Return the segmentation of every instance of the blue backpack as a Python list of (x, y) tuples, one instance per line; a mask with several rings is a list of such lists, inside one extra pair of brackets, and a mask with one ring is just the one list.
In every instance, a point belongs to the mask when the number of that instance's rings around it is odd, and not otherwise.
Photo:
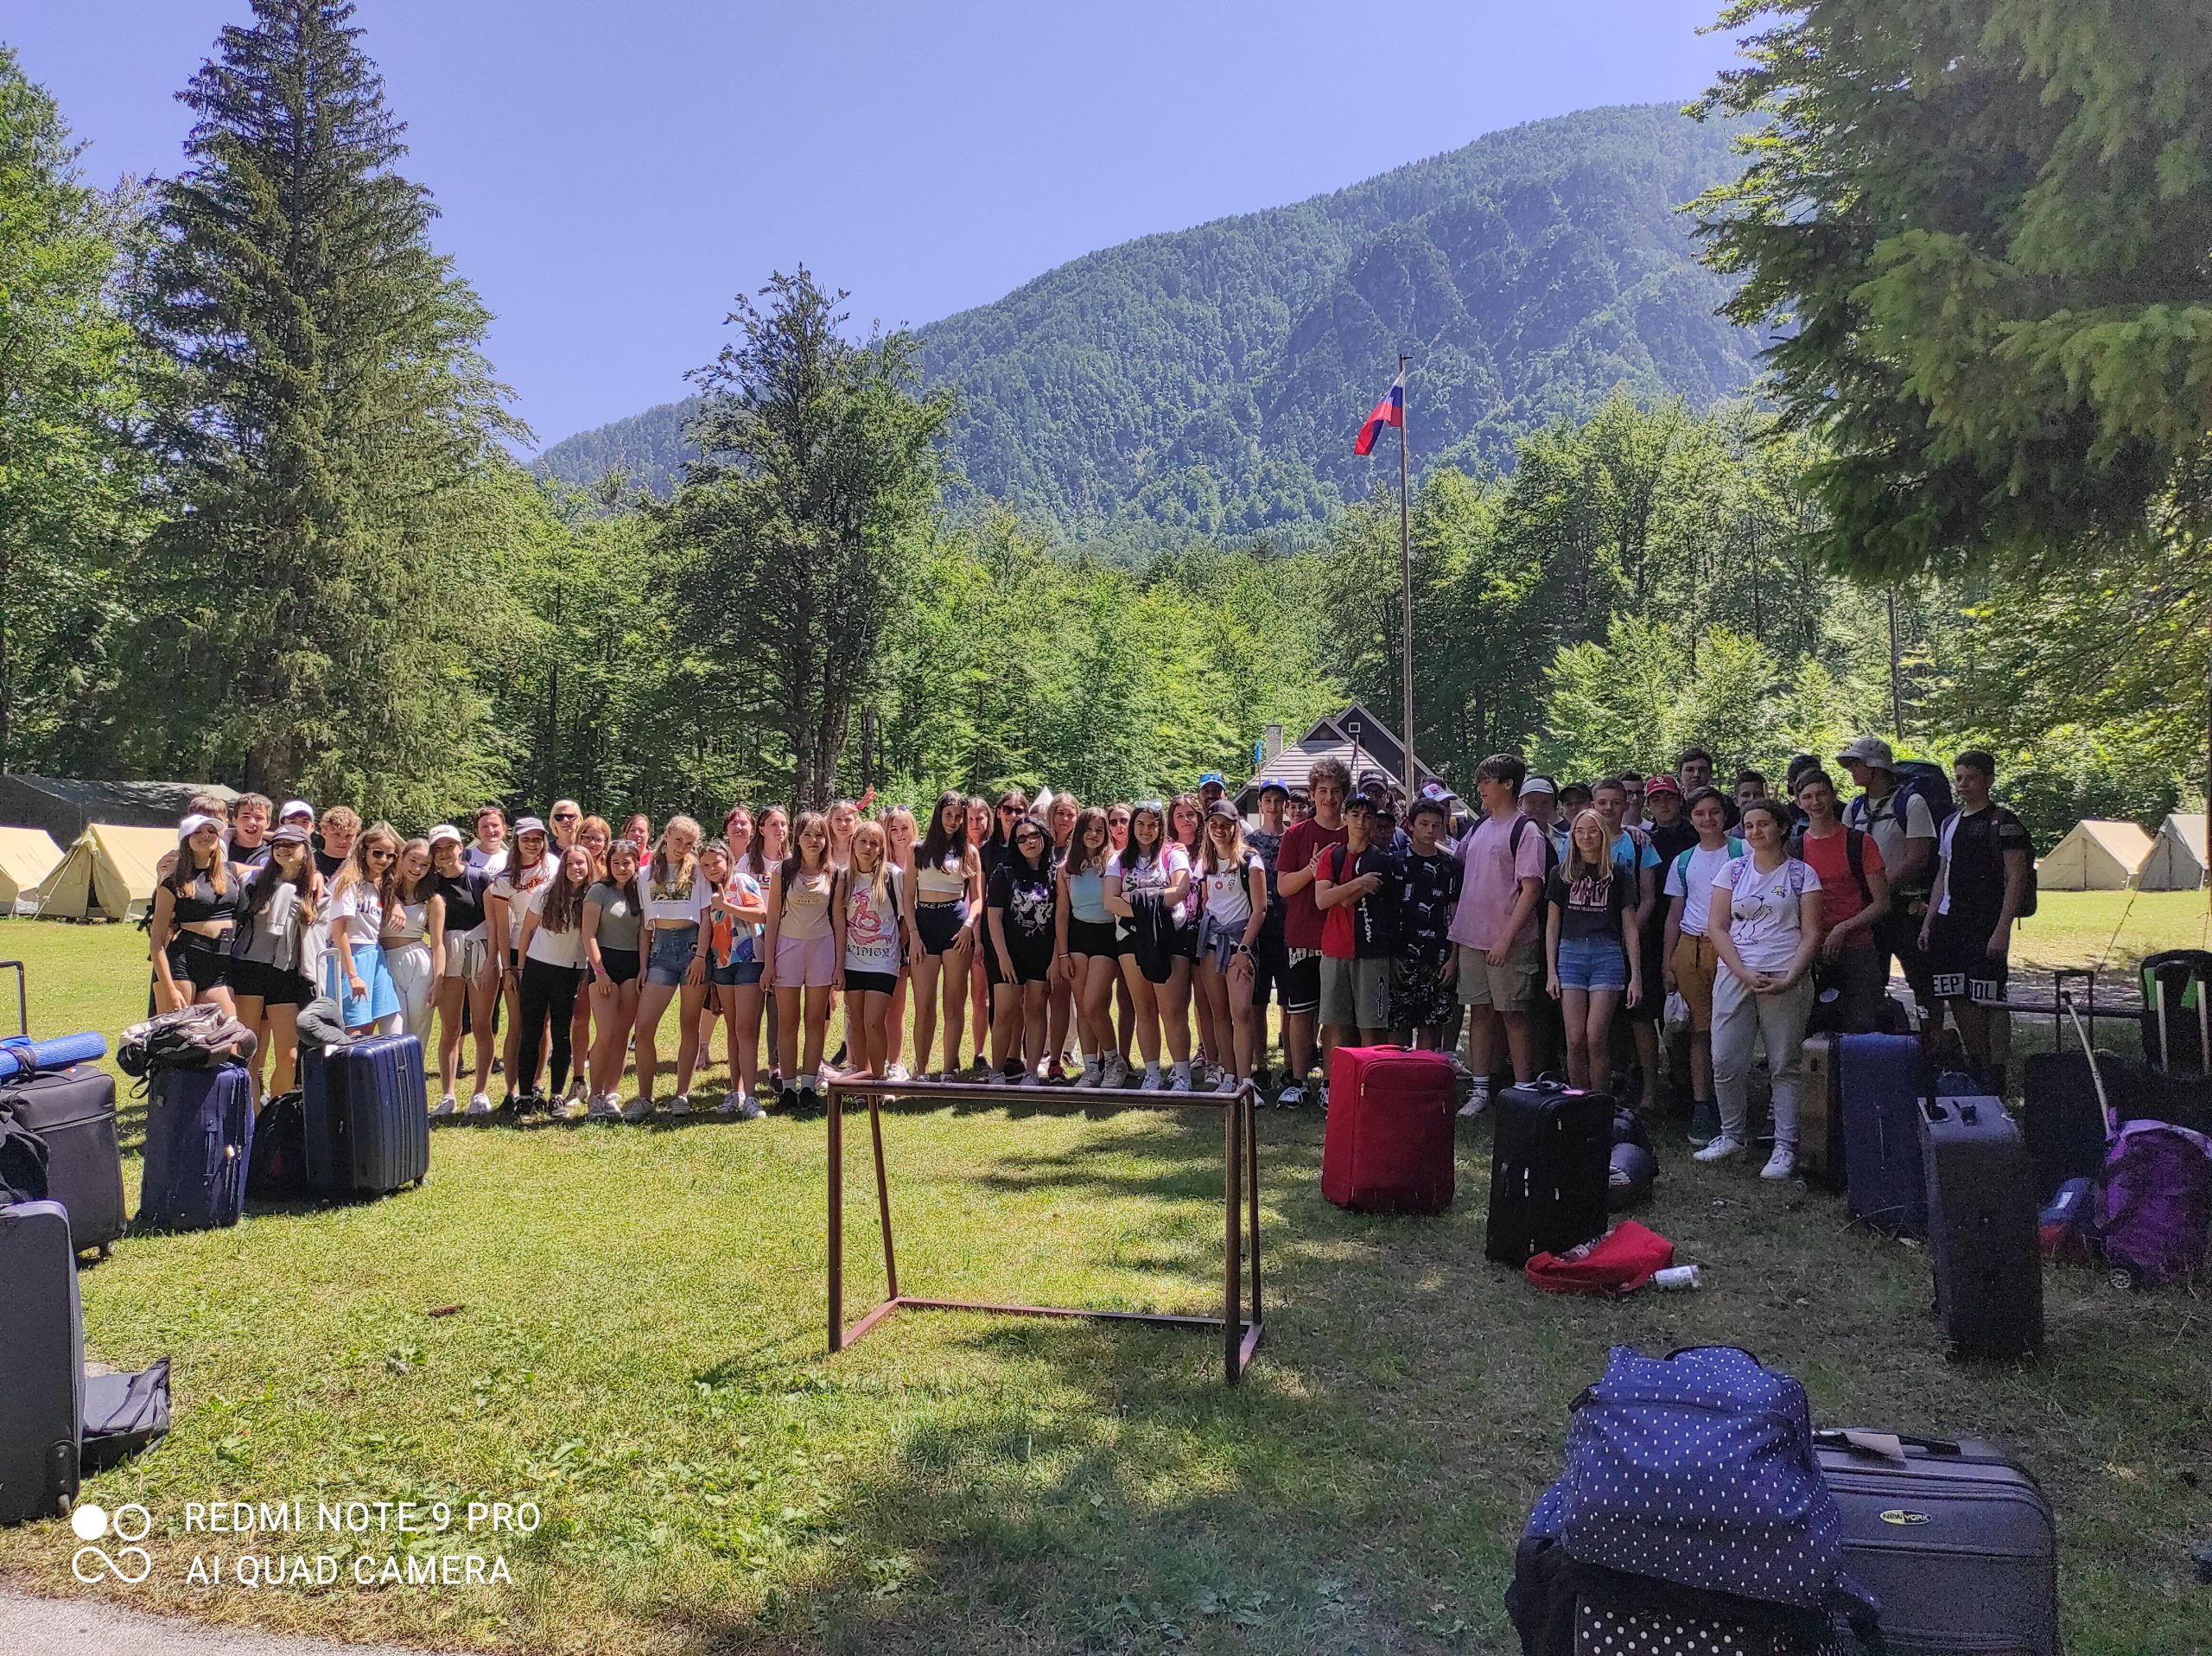
[(1840, 1511), (1818, 1467), (1807, 1394), (1795, 1379), (1766, 1369), (1748, 1352), (1728, 1347), (1691, 1347), (1657, 1360), (1622, 1346), (1612, 1349), (1605, 1374), (1573, 1403), (1564, 1472), (1532, 1514), (1529, 1532), (1554, 1534), (1568, 1557), (1586, 1564), (1750, 1600), (1821, 1611), (1866, 1602), (1843, 1576)]

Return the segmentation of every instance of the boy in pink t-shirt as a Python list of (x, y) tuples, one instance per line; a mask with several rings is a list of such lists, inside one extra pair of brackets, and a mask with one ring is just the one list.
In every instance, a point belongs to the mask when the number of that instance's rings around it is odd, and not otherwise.
[(1528, 1019), (1541, 967), (1538, 911), (1547, 871), (1547, 835), (1517, 809), (1527, 766), (1516, 755), (1495, 755), (1484, 760), (1477, 770), (1476, 788), (1486, 817), (1459, 844), (1464, 884), (1447, 936), (1459, 946), (1459, 997), (1468, 1009), (1469, 1063), (1475, 1077), (1473, 1091), (1461, 1114), (1472, 1116), (1486, 1108), (1500, 1023), (1516, 1081), (1535, 1079)]

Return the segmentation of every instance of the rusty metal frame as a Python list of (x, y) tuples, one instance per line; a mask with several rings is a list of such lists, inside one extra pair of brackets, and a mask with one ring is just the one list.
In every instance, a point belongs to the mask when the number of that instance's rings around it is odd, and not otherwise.
[[(846, 1079), (827, 1084), (828, 1196), (828, 1347), (832, 1355), (860, 1339), (898, 1310), (952, 1310), (997, 1315), (1125, 1322), (1221, 1333), (1224, 1383), (1236, 1385), (1252, 1360), (1263, 1334), (1258, 1170), (1254, 1090), (1248, 1080), (1231, 1094), (1147, 1092), (1129, 1088), (1042, 1092), (963, 1082), (899, 1082)], [(881, 1105), (887, 1096), (907, 1099), (1035, 1104), (1058, 1099), (1084, 1107), (1220, 1109), (1224, 1116), (1224, 1314), (1218, 1316), (956, 1301), (899, 1293), (883, 1139)], [(847, 1098), (867, 1098), (887, 1294), (849, 1329), (844, 1324), (844, 1111)], [(1243, 1313), (1244, 1258), (1249, 1261), (1250, 1317)]]

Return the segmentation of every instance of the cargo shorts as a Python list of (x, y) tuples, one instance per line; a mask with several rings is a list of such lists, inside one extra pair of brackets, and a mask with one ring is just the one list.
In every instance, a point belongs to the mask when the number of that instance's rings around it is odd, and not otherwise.
[(1459, 952), (1459, 997), (1469, 1007), (1491, 1007), (1504, 1012), (1526, 1012), (1535, 997), (1542, 968), (1541, 939), (1532, 938), (1513, 946), (1503, 965), (1491, 965), (1485, 952), (1462, 946)]

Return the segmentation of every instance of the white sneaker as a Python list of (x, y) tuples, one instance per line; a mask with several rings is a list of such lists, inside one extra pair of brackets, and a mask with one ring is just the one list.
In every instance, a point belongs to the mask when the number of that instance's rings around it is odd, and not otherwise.
[(1784, 1181), (1795, 1177), (1795, 1150), (1779, 1146), (1775, 1149), (1762, 1171), (1760, 1175), (1763, 1180), (1772, 1181)]
[(1294, 1081), (1286, 1086), (1278, 1096), (1276, 1102), (1277, 1107), (1286, 1109), (1295, 1109), (1302, 1107), (1306, 1101), (1304, 1086), (1300, 1082)]
[(1171, 1093), (1187, 1094), (1192, 1092), (1192, 1076), (1187, 1065), (1179, 1065), (1174, 1067), (1166, 1090)]
[(448, 1118), (456, 1115), (459, 1108), (455, 1096), (449, 1092), (442, 1097), (438, 1102), (429, 1111), (431, 1118)]
[(1117, 1053), (1105, 1061), (1102, 1074), (1101, 1085), (1107, 1089), (1123, 1089), (1129, 1084), (1130, 1073), (1128, 1065)]
[(1712, 1163), (1728, 1160), (1741, 1155), (1745, 1148), (1741, 1141), (1724, 1133), (1711, 1140), (1705, 1147), (1693, 1152), (1693, 1159), (1700, 1162)]
[(1155, 1063), (1147, 1065), (1137, 1090), (1143, 1092), (1159, 1092), (1163, 1090), (1163, 1080), (1160, 1067)]
[(712, 1113), (719, 1117), (731, 1117), (737, 1113), (740, 1103), (740, 1095), (734, 1089), (726, 1092), (724, 1097), (712, 1110)]
[(679, 1092), (672, 1096), (669, 1109), (671, 1117), (688, 1118), (692, 1112), (692, 1107), (687, 1092)]
[(1080, 1088), (1096, 1088), (1101, 1083), (1102, 1070), (1100, 1061), (1095, 1055), (1084, 1058), (1080, 1072), (1076, 1078), (1075, 1086)]
[(1019, 1086), (1025, 1087), (1039, 1087), (1044, 1084), (1040, 1077), (1034, 1073), (1025, 1070), (1019, 1080)]
[(1460, 1118), (1471, 1118), (1478, 1117), (1485, 1111), (1490, 1103), (1490, 1095), (1486, 1091), (1477, 1090), (1471, 1092), (1467, 1100), (1457, 1112)]
[(471, 1117), (484, 1117), (493, 1113), (493, 1106), (487, 1094), (480, 1091), (474, 1093), (467, 1108), (466, 1114)]
[(764, 1118), (765, 1111), (757, 1099), (748, 1094), (741, 1097), (738, 1107), (738, 1116), (743, 1121), (756, 1121)]
[(1213, 1089), (1218, 1094), (1234, 1094), (1242, 1084), (1234, 1074), (1224, 1071)]
[(564, 1097), (567, 1100), (581, 1103), (588, 1102), (588, 1085), (585, 1079), (580, 1076), (572, 1078)]
[(653, 1112), (654, 1105), (651, 1099), (639, 1094), (620, 1107), (620, 1115), (624, 1121), (634, 1124), (646, 1120)]
[(905, 1083), (912, 1079), (910, 1073), (903, 1064), (895, 1061), (887, 1065), (885, 1078), (887, 1081), (894, 1083)]
[(588, 1118), (599, 1120), (614, 1120), (621, 1118), (621, 1113), (615, 1098), (612, 1093), (596, 1095), (591, 1099), (588, 1106), (587, 1114)]

